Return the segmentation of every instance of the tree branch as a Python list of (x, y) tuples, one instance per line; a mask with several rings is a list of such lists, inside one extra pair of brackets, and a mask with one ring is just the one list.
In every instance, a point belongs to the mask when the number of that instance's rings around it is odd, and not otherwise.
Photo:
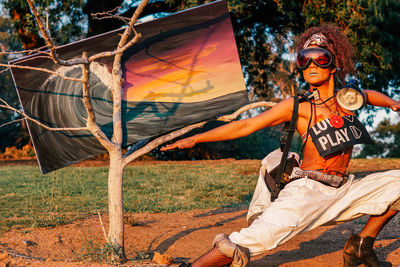
[(129, 23), (130, 17), (125, 17), (118, 15), (114, 14), (114, 12), (118, 10), (122, 6), (117, 6), (111, 10), (102, 12), (98, 12), (90, 14), (93, 19), (95, 20), (112, 19), (112, 18), (120, 20), (127, 24)]
[(99, 219), (103, 232), (105, 239), (107, 242), (108, 243), (110, 243), (110, 241), (106, 232), (101, 216), (99, 211), (98, 214)]
[(0, 52), (0, 55), (21, 54), (25, 54), (40, 53), (48, 55), (50, 55), (50, 53), (45, 51), (40, 51), (48, 47), (47, 45), (42, 47), (30, 50), (14, 51), (10, 51)]
[[(86, 122), (87, 127), (90, 131), (104, 147), (108, 150), (115, 148), (115, 144), (112, 143), (100, 128), (95, 121), (95, 115), (91, 101), (90, 92), (89, 69), (89, 64), (82, 64), (82, 81), (83, 101), (88, 115), (87, 120), (87, 124)], [(82, 58), (87, 60), (87, 53), (83, 51)]]
[[(111, 19), (117, 19), (122, 21), (126, 24), (128, 24), (130, 19), (131, 18), (121, 16), (119, 15), (110, 14), (106, 15), (103, 15), (100, 13), (94, 13), (96, 14), (92, 14), (94, 15), (94, 19), (98, 20)], [(101, 14), (102, 15), (100, 18), (99, 14)]]
[(23, 116), (25, 120), (26, 119), (29, 120), (42, 127), (50, 131), (75, 131), (90, 130), (86, 127), (82, 127), (66, 128), (57, 128), (48, 126), (35, 119), (31, 117), (25, 113), (18, 110), (12, 107), (8, 104), (2, 99), (0, 97), (0, 101), (7, 104), (3, 105), (0, 105), (0, 108), (3, 108), (11, 110)]
[(118, 53), (115, 53), (112, 70), (112, 77), (111, 90), (113, 98), (113, 134), (112, 141), (121, 147), (122, 143), (122, 118), (121, 113), (122, 89), (122, 78), (121, 61), (123, 52), (129, 47), (133, 45), (137, 40), (141, 36), (134, 31), (135, 37), (128, 42), (128, 39), (132, 31), (133, 27), (137, 20), (140, 14), (148, 2), (150, 0), (142, 0), (134, 14), (131, 18), (128, 27), (126, 27), (119, 41), (117, 48)]
[[(190, 125), (155, 139), (140, 149), (137, 150), (132, 153), (129, 150), (123, 158), (123, 162), (124, 166), (125, 166), (138, 157), (143, 155), (149, 152), (155, 148), (166, 142), (178, 137), (196, 128), (201, 128), (208, 121), (205, 121)], [(271, 107), (277, 104), (273, 102), (261, 101), (259, 102), (252, 103), (242, 107), (233, 113), (229, 115), (221, 116), (216, 120), (221, 121), (229, 122), (235, 119), (242, 113), (254, 108), (261, 107)]]
[(27, 0), (28, 3), (37, 23), (45, 41), (50, 50), (50, 54), (52, 59), (54, 63), (64, 66), (71, 66), (86, 63), (83, 58), (77, 58), (69, 60), (63, 60), (59, 58), (56, 52), (56, 47), (47, 28), (45, 27), (43, 22), (39, 15), (38, 11), (35, 6), (33, 0)]
[(22, 119), (17, 119), (9, 122), (3, 123), (5, 124), (0, 125), (0, 128), (10, 124), (15, 123), (21, 121), (25, 120), (23, 119), (25, 118), (20, 118)]
[(99, 53), (91, 56), (88, 60), (90, 61), (88, 62), (92, 62), (101, 58), (114, 56), (117, 54), (123, 53), (125, 51), (135, 43), (137, 42), (140, 37), (141, 39), (141, 34), (136, 32), (134, 29), (133, 30), (135, 34), (134, 38), (133, 38), (124, 46), (120, 48), (113, 51)]
[(10, 68), (25, 69), (37, 71), (44, 72), (58, 76), (66, 80), (69, 80), (79, 82), (83, 82), (83, 80), (78, 78), (76, 78), (68, 77), (58, 72), (53, 71), (43, 68), (28, 66), (22, 65), (6, 64), (0, 63), (0, 67)]
[(127, 25), (132, 26), (126, 28), (122, 36), (118, 45), (118, 49), (119, 49), (123, 47), (127, 44), (127, 40), (131, 32), (133, 26), (137, 21), (140, 15), (147, 4), (149, 0), (142, 0), (142, 1), (135, 11), (135, 12), (131, 18), (129, 24)]
[[(127, 27), (122, 35), (119, 43), (116, 50), (107, 52), (100, 53), (93, 55), (89, 58), (89, 62), (92, 62), (100, 58), (108, 57), (123, 53), (125, 51), (135, 43), (137, 42), (140, 37), (141, 39), (141, 34), (136, 32), (136, 31), (133, 26), (136, 23), (139, 16), (141, 12), (142, 12), (148, 1), (149, 0), (145, 0), (141, 2), (141, 3), (138, 7), (133, 15), (130, 20), (127, 20), (123, 17), (116, 15), (110, 15), (114, 18), (120, 19), (120, 20), (124, 21), (127, 25)], [(134, 37), (128, 42), (127, 40), (132, 31), (134, 33)], [(104, 13), (99, 13), (102, 14)]]
[(258, 102), (252, 103), (242, 107), (233, 113), (229, 115), (225, 115), (218, 118), (216, 119), (219, 121), (229, 122), (235, 119), (242, 113), (251, 109), (253, 109), (259, 107), (271, 107), (277, 104), (273, 102), (263, 101)]
[(0, 71), (0, 74), (9, 70), (9, 67), (6, 68)]
[(203, 125), (208, 122), (207, 121), (203, 121), (195, 124), (190, 125), (160, 137), (155, 139), (140, 149), (132, 153), (125, 157), (124, 155), (123, 160), (123, 165), (125, 166), (132, 161), (136, 159), (136, 158), (149, 152), (155, 148), (166, 142), (178, 137), (194, 129), (203, 127)]

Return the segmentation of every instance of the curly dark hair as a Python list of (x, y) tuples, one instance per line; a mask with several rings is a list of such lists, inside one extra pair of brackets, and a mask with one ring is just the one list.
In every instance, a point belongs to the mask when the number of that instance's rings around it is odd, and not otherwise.
[(312, 27), (298, 37), (296, 44), (296, 51), (297, 53), (302, 50), (304, 45), (309, 38), (314, 34), (318, 33), (322, 33), (326, 37), (328, 44), (320, 46), (330, 51), (334, 57), (334, 64), (337, 69), (336, 76), (343, 85), (345, 82), (345, 78), (347, 74), (356, 74), (356, 69), (354, 63), (355, 50), (354, 48), (348, 39), (341, 31), (339, 28), (333, 25), (325, 24), (327, 25), (316, 26), (318, 27)]

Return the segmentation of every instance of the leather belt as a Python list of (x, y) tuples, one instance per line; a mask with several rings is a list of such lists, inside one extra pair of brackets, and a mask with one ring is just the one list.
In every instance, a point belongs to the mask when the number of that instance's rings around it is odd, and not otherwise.
[(333, 187), (338, 188), (344, 184), (348, 181), (348, 177), (345, 176), (343, 177), (336, 175), (327, 174), (319, 171), (309, 170), (302, 170), (302, 169), (298, 167), (294, 167), (290, 176), (287, 176), (282, 179), (283, 184), (285, 185), (290, 182), (298, 179), (307, 177), (307, 178), (315, 180), (329, 186)]

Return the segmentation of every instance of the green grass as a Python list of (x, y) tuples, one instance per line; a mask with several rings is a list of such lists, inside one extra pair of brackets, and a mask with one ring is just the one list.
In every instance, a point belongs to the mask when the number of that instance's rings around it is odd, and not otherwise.
[[(244, 160), (217, 163), (209, 161), (194, 162), (187, 165), (164, 162), (157, 164), (152, 163), (129, 166), (125, 169), (124, 180), (124, 193), (125, 211), (130, 212), (172, 212), (180, 210), (184, 210), (248, 205), (258, 176), (259, 160)], [(108, 167), (68, 167), (45, 175), (41, 174), (37, 166), (8, 166), (0, 168), (0, 231), (7, 231), (13, 228), (53, 226), (95, 214), (99, 211), (103, 213), (107, 213), (107, 183)]]
[(93, 213), (98, 210), (103, 211), (107, 202), (107, 193), (106, 188), (107, 172), (107, 168), (81, 168), (73, 167), (67, 168), (45, 175), (41, 174), (38, 167), (30, 166), (16, 166), (12, 167), (0, 167), (0, 230), (7, 230), (11, 227), (23, 227), (30, 226), (34, 227), (51, 226), (67, 222), (74, 219), (83, 217)]
[[(129, 166), (125, 169), (124, 182), (124, 199), (126, 212), (169, 212), (222, 207), (245, 207), (249, 204), (257, 180), (260, 161), (256, 160), (226, 161), (164, 162), (156, 163), (152, 162)], [(93, 215), (98, 212), (107, 213), (107, 183), (108, 167), (81, 167), (71, 166), (42, 176), (37, 166), (0, 166), (0, 232), (16, 228), (52, 226), (69, 222), (73, 220)], [(400, 168), (400, 159), (353, 159), (350, 163), (350, 172), (362, 172), (374, 170)]]

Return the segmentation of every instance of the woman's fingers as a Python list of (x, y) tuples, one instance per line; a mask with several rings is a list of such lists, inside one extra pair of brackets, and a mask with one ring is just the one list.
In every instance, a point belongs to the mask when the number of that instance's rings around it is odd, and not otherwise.
[(162, 151), (172, 150), (172, 149), (176, 148), (176, 144), (175, 146), (176, 143), (172, 143), (174, 144), (170, 144), (165, 146), (160, 149)]
[(188, 138), (187, 139), (183, 139), (176, 142), (172, 144), (166, 145), (166, 146), (161, 148), (160, 150), (163, 151), (171, 150), (177, 148), (181, 149), (185, 149), (193, 147), (195, 144), (195, 143), (192, 139)]
[(400, 111), (400, 103), (399, 103), (392, 105), (391, 108), (393, 111)]

